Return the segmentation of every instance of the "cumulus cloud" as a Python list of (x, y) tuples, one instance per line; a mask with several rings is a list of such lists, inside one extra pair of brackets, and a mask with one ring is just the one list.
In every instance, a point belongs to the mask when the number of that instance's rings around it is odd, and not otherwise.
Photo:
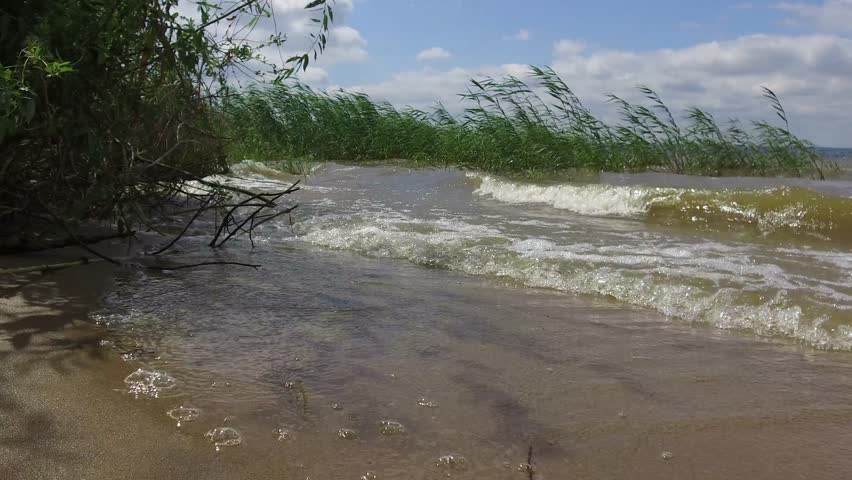
[(309, 84), (316, 87), (322, 87), (328, 84), (329, 80), (329, 74), (325, 69), (311, 66), (304, 71), (296, 72), (296, 76), (302, 83)]
[(433, 47), (428, 49), (419, 52), (416, 56), (416, 60), (420, 61), (451, 58), (452, 54), (444, 48), (438, 47)]
[[(232, 35), (250, 44), (268, 41), (271, 35), (281, 33), (286, 35), (286, 41), (281, 47), (271, 46), (261, 49), (260, 53), (269, 61), (282, 66), (289, 56), (305, 53), (311, 48), (313, 41), (309, 35), (318, 31), (318, 25), (310, 20), (316, 13), (304, 9), (309, 0), (269, 0), (272, 15), (268, 17), (260, 17), (253, 27), (244, 29), (233, 25), (244, 26), (250, 17), (244, 16), (241, 22), (238, 18), (234, 24), (224, 21), (209, 27), (212, 34), (220, 38)], [(338, 63), (358, 63), (368, 59), (367, 43), (358, 30), (346, 25), (346, 19), (354, 8), (353, 0), (337, 0), (333, 5), (335, 22), (330, 27), (327, 46), (324, 53), (317, 61), (323, 65), (330, 65)], [(178, 11), (181, 15), (198, 20), (199, 16), (197, 6), (201, 0), (179, 0)]]
[(455, 68), (448, 70), (435, 70), (428, 68), (394, 74), (387, 80), (372, 84), (348, 87), (348, 89), (365, 93), (377, 99), (382, 99), (401, 106), (405, 105), (420, 108), (427, 108), (433, 106), (438, 102), (443, 103), (452, 110), (458, 106), (458, 94), (464, 92), (471, 77), (512, 75), (521, 76), (525, 75), (529, 66), (517, 64), (506, 64), (504, 65), (487, 66), (476, 69)]
[[(833, 145), (849, 143), (844, 125), (852, 124), (852, 47), (852, 40), (830, 35), (787, 36), (774, 35), (751, 35), (724, 42), (708, 42), (681, 49), (664, 49), (646, 52), (606, 50), (579, 55), (557, 56), (552, 65), (583, 98), (600, 98), (601, 93), (610, 91), (636, 100), (635, 85), (644, 84), (656, 89), (669, 104), (680, 110), (692, 105), (709, 109), (721, 118), (740, 117), (744, 119), (775, 118), (760, 95), (760, 86), (772, 88), (781, 98), (789, 112), (796, 131), (819, 143)], [(593, 107), (607, 111), (599, 104)]]
[[(852, 39), (831, 35), (816, 34), (797, 36), (773, 35), (751, 35), (724, 42), (707, 42), (685, 48), (644, 51), (614, 50), (591, 50), (581, 42), (567, 39), (554, 44), (552, 66), (594, 111), (608, 121), (614, 120), (617, 114), (612, 106), (605, 102), (605, 94), (611, 92), (632, 100), (638, 100), (637, 85), (646, 85), (658, 91), (669, 105), (679, 110), (693, 105), (708, 109), (720, 119), (738, 117), (744, 120), (775, 118), (761, 95), (760, 86), (768, 86), (778, 93), (787, 108), (796, 132), (822, 145), (844, 145), (852, 142), (848, 137), (848, 125), (852, 124)], [(427, 106), (437, 100), (458, 111), (458, 93), (465, 92), (468, 77), (480, 75), (498, 76), (508, 74), (524, 77), (527, 66), (510, 64), (467, 69), (459, 68), (441, 71), (426, 69), (399, 73), (380, 83), (357, 86), (358, 90), (399, 105)]]
[(852, 32), (852, 0), (826, 0), (820, 5), (795, 2), (786, 2), (778, 4), (778, 8), (787, 12), (791, 15), (787, 20), (791, 25), (816, 27), (819, 31), (830, 32)]
[(585, 43), (575, 40), (563, 39), (555, 43), (554, 48), (554, 55), (556, 58), (573, 57), (578, 55), (586, 49)]

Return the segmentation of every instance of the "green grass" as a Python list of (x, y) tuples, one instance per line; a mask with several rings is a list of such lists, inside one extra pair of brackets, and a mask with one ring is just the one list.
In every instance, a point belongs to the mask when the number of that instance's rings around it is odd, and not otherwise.
[(733, 119), (721, 125), (709, 112), (695, 107), (688, 109), (679, 121), (654, 90), (640, 86), (645, 103), (635, 104), (610, 94), (610, 104), (620, 112), (621, 121), (611, 126), (596, 118), (557, 74), (549, 68), (531, 67), (529, 83), (514, 77), (474, 79), (460, 97), (465, 109), (456, 117), (440, 104), (428, 111), (412, 109), (401, 110), (362, 94), (341, 91), (334, 93), (319, 92), (302, 85), (282, 85), (250, 90), (223, 103), (227, 135), (236, 140), (230, 144), (229, 158), (238, 161), (243, 159), (289, 161), (297, 168), (306, 160), (360, 162), (403, 160), (422, 165), (458, 166), (496, 173), (535, 176), (563, 175), (575, 171), (640, 171), (653, 170), (706, 175), (736, 174), (813, 176), (820, 179), (832, 167), (824, 163), (810, 143), (791, 134), (783, 104), (771, 90), (764, 88), (764, 96), (781, 121), (779, 126), (762, 121), (745, 125)]

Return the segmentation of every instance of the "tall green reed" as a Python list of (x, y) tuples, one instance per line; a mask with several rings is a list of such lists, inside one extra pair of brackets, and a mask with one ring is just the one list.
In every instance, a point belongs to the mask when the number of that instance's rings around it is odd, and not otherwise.
[(758, 120), (746, 126), (734, 119), (721, 126), (711, 113), (693, 106), (677, 117), (657, 92), (645, 86), (637, 88), (645, 102), (637, 103), (612, 94), (607, 97), (620, 113), (621, 121), (610, 125), (596, 117), (552, 68), (531, 67), (528, 83), (514, 76), (471, 79), (467, 90), (459, 96), (464, 109), (455, 116), (442, 104), (426, 110), (410, 108), (398, 109), (389, 103), (376, 101), (362, 93), (317, 91), (300, 84), (251, 89), (222, 103), (228, 136), (236, 139), (231, 146), (231, 159), (278, 160), (302, 165), (305, 159), (353, 162), (393, 160), (404, 160), (430, 165), (453, 165), (499, 173), (539, 176), (574, 171), (638, 171), (653, 170), (695, 174), (806, 175), (823, 178), (827, 167), (810, 143), (791, 134), (787, 114), (776, 94), (764, 88), (764, 97), (780, 119), (781, 126)]

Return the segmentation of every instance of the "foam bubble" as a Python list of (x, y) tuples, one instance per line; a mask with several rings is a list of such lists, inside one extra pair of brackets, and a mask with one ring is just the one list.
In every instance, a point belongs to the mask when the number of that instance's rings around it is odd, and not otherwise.
[(196, 408), (184, 406), (178, 406), (168, 411), (167, 414), (169, 417), (177, 421), (177, 427), (181, 427), (181, 422), (188, 422), (196, 420), (200, 415), (200, 411)]
[(387, 436), (391, 436), (403, 434), (406, 432), (406, 427), (399, 422), (391, 420), (382, 420), (379, 425), (381, 434)]
[(454, 454), (447, 454), (447, 455), (440, 456), (436, 462), (437, 467), (449, 476), (454, 473), (463, 472), (468, 469), (468, 462), (466, 458), (460, 455)]
[(170, 389), (174, 387), (176, 383), (174, 379), (166, 373), (153, 370), (145, 370), (140, 368), (133, 372), (124, 379), (128, 392), (138, 398), (142, 396), (153, 398), (158, 398), (162, 390)]
[(242, 438), (239, 432), (235, 429), (231, 427), (217, 427), (207, 432), (205, 436), (210, 442), (214, 444), (216, 451), (220, 451), (220, 447), (230, 447), (240, 445), (242, 441)]

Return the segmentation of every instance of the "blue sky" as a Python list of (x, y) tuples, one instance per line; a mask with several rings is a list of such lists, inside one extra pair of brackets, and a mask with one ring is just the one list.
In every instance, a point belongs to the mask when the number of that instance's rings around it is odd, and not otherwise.
[[(786, 14), (768, 2), (655, 0), (651, 2), (624, 0), (573, 1), (567, 0), (543, 0), (524, 2), (505, 0), (359, 0), (345, 23), (362, 33), (369, 45), (370, 59), (354, 68), (340, 66), (334, 70), (340, 83), (356, 83), (380, 79), (400, 70), (419, 67), (414, 54), (437, 45), (451, 52), (452, 58), (433, 63), (438, 66), (515, 63), (547, 64), (551, 60), (553, 43), (565, 38), (577, 39), (597, 47), (630, 50), (643, 50), (686, 47), (697, 43), (725, 39), (756, 33), (790, 33), (792, 27), (783, 24)], [(511, 37), (522, 30), (529, 32), (528, 40), (520, 41)]]
[[(470, 76), (524, 75), (528, 64), (552, 65), (596, 114), (609, 121), (617, 119), (612, 107), (604, 102), (606, 92), (631, 99), (636, 98), (635, 86), (642, 84), (654, 88), (676, 110), (694, 105), (708, 109), (722, 119), (735, 116), (744, 120), (773, 117), (760, 95), (760, 86), (768, 86), (780, 94), (791, 117), (795, 132), (823, 146), (852, 146), (852, 0), (701, 1), (547, 0), (336, 0), (336, 19), (327, 53), (301, 76), (301, 80), (317, 88), (358, 90), (401, 106), (425, 107), (442, 100), (451, 109), (461, 109), (456, 94), (463, 92)], [(298, 52), (312, 28), (303, 6), (306, 0), (272, 0), (280, 29), (288, 33), (288, 50)]]

